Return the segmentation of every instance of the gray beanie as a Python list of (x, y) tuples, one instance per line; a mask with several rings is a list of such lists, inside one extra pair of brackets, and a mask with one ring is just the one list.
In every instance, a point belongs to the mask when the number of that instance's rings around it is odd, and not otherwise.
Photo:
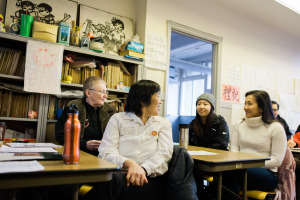
[(216, 100), (214, 96), (215, 95), (213, 95), (209, 93), (204, 93), (198, 97), (196, 101), (196, 106), (199, 100), (205, 100), (209, 102), (213, 108), (213, 110), (215, 110)]

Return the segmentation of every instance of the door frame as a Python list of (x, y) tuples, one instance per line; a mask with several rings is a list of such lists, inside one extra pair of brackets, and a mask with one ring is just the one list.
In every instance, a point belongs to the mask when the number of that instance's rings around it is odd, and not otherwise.
[[(174, 31), (178, 32), (182, 34), (197, 38), (201, 40), (203, 40), (212, 44), (213, 46), (212, 51), (213, 55), (212, 64), (212, 85), (211, 89), (216, 98), (216, 106), (215, 111), (218, 115), (220, 112), (221, 86), (221, 70), (222, 46), (223, 38), (219, 36), (218, 36), (208, 33), (189, 27), (172, 21), (168, 21), (168, 57), (166, 75), (165, 94), (166, 98), (168, 96), (169, 74), (170, 57), (171, 41), (171, 32)], [(166, 118), (167, 112), (167, 107), (168, 106), (164, 105), (164, 115)], [(168, 101), (165, 101), (165, 105), (166, 103)]]

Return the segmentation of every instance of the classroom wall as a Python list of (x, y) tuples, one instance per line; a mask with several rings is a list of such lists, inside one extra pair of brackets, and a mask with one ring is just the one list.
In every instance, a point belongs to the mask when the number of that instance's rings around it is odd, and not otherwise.
[[(125, 0), (112, 0), (108, 1), (102, 0), (78, 0), (78, 2), (93, 7), (133, 19), (136, 23), (136, 32), (140, 34), (143, 41), (146, 33), (152, 33), (167, 37), (167, 21), (170, 20), (198, 30), (212, 34), (223, 38), (221, 66), (221, 80), (217, 80), (217, 84), (227, 83), (227, 67), (233, 65), (246, 65), (250, 69), (262, 69), (285, 75), (291, 77), (300, 78), (300, 27), (298, 23), (300, 20), (300, 15), (280, 5), (273, 0), (253, 0), (249, 1), (233, 0), (191, 0), (187, 1), (177, 0)], [(142, 78), (145, 78), (157, 81), (161, 86), (164, 93), (166, 90), (166, 71), (149, 68), (145, 68)], [(231, 115), (231, 104), (222, 102), (220, 113), (225, 116), (226, 120), (230, 125)], [(0, 13), (4, 14), (5, 10), (6, 0), (0, 0)], [(161, 115), (166, 114), (162, 105)]]
[[(212, 34), (223, 38), (221, 69), (221, 80), (217, 80), (218, 85), (224, 84), (227, 79), (227, 67), (233, 64), (247, 66), (251, 73), (251, 69), (261, 69), (296, 78), (300, 76), (300, 27), (295, 23), (300, 21), (300, 15), (280, 5), (272, 0), (266, 0), (262, 1), (258, 0), (247, 1), (233, 0), (192, 0), (188, 1), (174, 0), (152, 0), (147, 2), (146, 31), (162, 35), (167, 37), (167, 19), (198, 30)], [(229, 125), (231, 124), (231, 103), (227, 103), (221, 102), (221, 107), (220, 112), (226, 119)], [(166, 72), (149, 69), (150, 73), (146, 76), (151, 79), (157, 76), (165, 76)]]

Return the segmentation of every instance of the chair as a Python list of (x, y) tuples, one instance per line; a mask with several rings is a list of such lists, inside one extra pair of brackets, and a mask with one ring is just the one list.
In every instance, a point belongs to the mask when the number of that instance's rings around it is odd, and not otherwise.
[[(274, 191), (270, 192), (266, 192), (257, 190), (250, 190), (248, 191), (247, 192), (247, 197), (250, 198), (260, 200), (274, 200), (275, 196), (276, 196), (276, 192)], [(240, 195), (242, 195), (242, 192), (240, 192)]]
[(251, 190), (247, 191), (247, 197), (260, 200), (275, 200), (279, 199), (284, 200), (294, 200), (296, 199), (295, 186), (295, 172), (296, 164), (292, 153), (290, 149), (286, 147), (286, 152), (283, 160), (281, 165), (278, 168), (278, 185), (275, 191), (269, 192), (260, 191), (256, 190)]

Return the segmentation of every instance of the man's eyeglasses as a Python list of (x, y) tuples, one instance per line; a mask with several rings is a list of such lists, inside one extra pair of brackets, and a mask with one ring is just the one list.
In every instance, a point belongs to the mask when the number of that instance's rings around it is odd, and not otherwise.
[(107, 95), (108, 97), (109, 92), (108, 91), (100, 90), (100, 91), (93, 89), (88, 89), (91, 90), (98, 92), (102, 95)]

